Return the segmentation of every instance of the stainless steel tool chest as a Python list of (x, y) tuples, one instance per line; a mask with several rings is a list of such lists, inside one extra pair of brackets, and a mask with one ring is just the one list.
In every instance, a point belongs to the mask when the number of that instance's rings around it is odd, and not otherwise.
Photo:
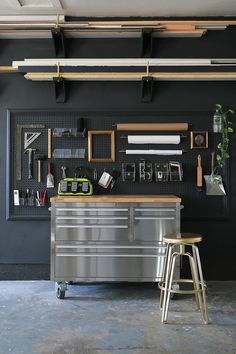
[(96, 202), (96, 197), (87, 197), (85, 203), (83, 198), (74, 199), (64, 198), (52, 198), (51, 213), (51, 279), (56, 281), (60, 284), (65, 282), (74, 281), (157, 281), (161, 279), (166, 248), (161, 238), (166, 234), (180, 231), (180, 199), (174, 202), (168, 197), (169, 202), (160, 197), (160, 202), (155, 202), (141, 196), (129, 199), (115, 196), (104, 200), (100, 196)]

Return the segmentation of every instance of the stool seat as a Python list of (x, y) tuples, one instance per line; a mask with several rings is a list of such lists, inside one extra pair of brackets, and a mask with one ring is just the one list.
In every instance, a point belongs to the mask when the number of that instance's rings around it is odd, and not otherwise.
[(163, 241), (167, 243), (176, 244), (192, 244), (197, 243), (202, 241), (202, 237), (200, 234), (190, 233), (180, 233), (176, 234), (168, 234), (163, 237)]

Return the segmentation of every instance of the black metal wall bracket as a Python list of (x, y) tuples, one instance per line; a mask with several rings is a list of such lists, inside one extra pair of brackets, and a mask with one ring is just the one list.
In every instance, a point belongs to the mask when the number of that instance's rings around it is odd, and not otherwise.
[(58, 103), (65, 103), (66, 101), (66, 83), (64, 78), (60, 77), (55, 77), (54, 79), (53, 77), (55, 91), (56, 101)]
[(153, 39), (153, 29), (147, 28), (149, 29), (144, 28), (146, 29), (142, 29), (141, 38), (141, 57), (145, 58), (149, 58), (152, 57)]
[(65, 36), (62, 28), (58, 27), (56, 27), (51, 29), (51, 32), (54, 45), (55, 55), (58, 58), (65, 58), (66, 56), (66, 49)]
[(142, 77), (141, 86), (141, 98), (142, 102), (150, 102), (152, 101), (153, 93), (153, 86), (154, 82), (153, 77), (149, 76), (144, 76), (146, 77)]

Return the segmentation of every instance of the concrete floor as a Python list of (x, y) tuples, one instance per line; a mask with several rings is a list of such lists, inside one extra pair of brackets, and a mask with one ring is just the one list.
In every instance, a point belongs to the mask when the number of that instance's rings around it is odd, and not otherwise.
[(99, 354), (103, 353), (128, 354), (185, 354), (236, 353), (236, 282), (208, 282), (208, 291), (209, 313), (211, 324), (203, 326), (200, 314), (195, 311), (194, 297), (187, 296), (171, 301), (169, 317), (169, 324), (161, 325), (159, 306), (159, 291), (155, 284), (98, 284), (76, 285), (70, 286), (64, 300), (57, 299), (54, 290), (54, 283), (49, 281), (1, 281), (0, 286), (1, 295), (0, 302), (0, 334), (1, 338), (0, 347), (0, 354), (29, 354), (33, 353), (48, 354)]

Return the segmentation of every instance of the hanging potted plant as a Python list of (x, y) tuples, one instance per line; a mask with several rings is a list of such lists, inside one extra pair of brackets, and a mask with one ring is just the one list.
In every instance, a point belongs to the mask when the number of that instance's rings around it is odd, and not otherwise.
[(222, 181), (222, 177), (220, 173), (225, 165), (227, 161), (230, 157), (229, 152), (229, 134), (234, 131), (232, 127), (232, 122), (228, 120), (229, 114), (233, 114), (235, 112), (231, 109), (226, 110), (225, 112), (220, 104), (216, 104), (217, 119), (219, 120), (217, 124), (220, 127), (219, 132), (221, 135), (221, 140), (217, 146), (218, 151), (217, 152), (215, 160), (215, 152), (212, 153), (212, 170), (210, 176), (204, 176), (206, 184), (206, 195), (225, 195), (226, 193)]
[(213, 175), (215, 176), (219, 175), (221, 169), (225, 166), (226, 162), (230, 157), (229, 152), (229, 134), (233, 132), (234, 131), (232, 127), (232, 122), (228, 120), (228, 115), (234, 113), (233, 109), (228, 109), (228, 110), (224, 112), (222, 106), (219, 104), (217, 104), (216, 107), (220, 115), (221, 119), (221, 127), (220, 131), (221, 135), (221, 142), (217, 145), (218, 151), (216, 157), (216, 164), (213, 171)]

